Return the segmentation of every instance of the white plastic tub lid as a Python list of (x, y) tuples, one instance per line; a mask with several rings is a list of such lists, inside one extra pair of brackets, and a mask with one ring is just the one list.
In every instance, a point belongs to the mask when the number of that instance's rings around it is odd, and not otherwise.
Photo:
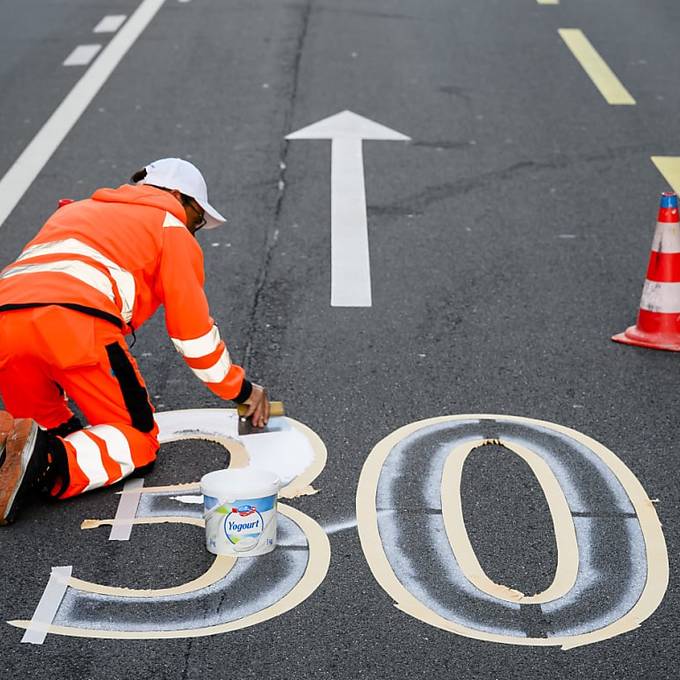
[(227, 500), (257, 498), (269, 496), (276, 494), (280, 488), (281, 484), (278, 476), (269, 471), (250, 467), (245, 469), (227, 469), (210, 472), (203, 476), (201, 480), (201, 492), (205, 495)]

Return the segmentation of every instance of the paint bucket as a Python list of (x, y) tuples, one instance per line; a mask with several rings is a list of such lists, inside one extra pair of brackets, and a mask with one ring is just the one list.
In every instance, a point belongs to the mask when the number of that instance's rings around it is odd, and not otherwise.
[(204, 475), (201, 480), (201, 488), (204, 498), (204, 511), (207, 551), (217, 555), (250, 556), (261, 555), (272, 551), (276, 544), (277, 497), (280, 486), (280, 480), (274, 473), (264, 470), (250, 468), (218, 470)]

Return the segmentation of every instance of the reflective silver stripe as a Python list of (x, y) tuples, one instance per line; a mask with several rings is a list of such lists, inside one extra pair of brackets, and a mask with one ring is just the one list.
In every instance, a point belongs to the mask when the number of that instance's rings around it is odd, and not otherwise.
[(162, 227), (186, 227), (186, 225), (180, 220), (171, 213), (170, 212), (166, 212), (164, 221)]
[(177, 351), (183, 356), (189, 358), (199, 358), (208, 355), (216, 350), (220, 342), (220, 335), (217, 326), (213, 325), (212, 329), (207, 333), (197, 338), (188, 340), (181, 340), (170, 337)]
[(640, 308), (651, 312), (680, 314), (680, 283), (671, 283), (657, 282), (646, 280), (643, 287)]
[(96, 443), (87, 433), (87, 429), (66, 436), (65, 440), (74, 446), (76, 454), (76, 462), (81, 471), (87, 478), (89, 482), (83, 492), (104, 486), (109, 480), (108, 474), (104, 466), (100, 450)]
[(665, 253), (680, 253), (680, 224), (676, 223), (663, 223), (659, 222), (656, 227), (652, 247), (653, 251)]
[(105, 442), (107, 451), (112, 460), (116, 461), (121, 467), (121, 476), (113, 481), (126, 477), (134, 471), (135, 465), (133, 461), (129, 444), (123, 433), (118, 429), (110, 425), (98, 425), (87, 428), (86, 431), (100, 438)]
[(192, 368), (192, 370), (197, 377), (204, 382), (213, 383), (219, 383), (226, 377), (231, 365), (230, 358), (226, 348), (220, 357), (220, 358), (215, 364), (207, 369), (198, 369)]
[[(17, 262), (29, 258), (47, 255), (62, 255), (71, 254), (89, 257), (105, 266), (116, 283), (122, 304), (121, 314), (126, 323), (132, 319), (136, 289), (135, 282), (133, 275), (95, 249), (73, 238), (40, 244), (31, 247), (22, 252)], [(115, 302), (115, 297), (109, 296), (111, 300)], [(92, 286), (89, 281), (82, 280)], [(9, 271), (15, 271), (14, 267)], [(100, 290), (99, 286), (93, 286)]]
[(35, 273), (50, 272), (64, 273), (77, 279), (96, 289), (102, 293), (113, 302), (115, 302), (115, 295), (109, 278), (99, 270), (92, 266), (77, 260), (65, 260), (39, 264), (30, 264), (13, 267), (2, 274), (0, 279), (6, 279), (18, 275)]

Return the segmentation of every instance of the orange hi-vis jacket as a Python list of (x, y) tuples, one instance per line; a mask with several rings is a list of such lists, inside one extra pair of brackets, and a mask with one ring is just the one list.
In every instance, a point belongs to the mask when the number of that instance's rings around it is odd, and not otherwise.
[(66, 205), (55, 212), (33, 240), (26, 246), (17, 260), (0, 272), (0, 311), (56, 304), (110, 320), (127, 333), (143, 324), (163, 304), (167, 330), (175, 347), (197, 377), (221, 398), (242, 400), (249, 396), (250, 386), (241, 367), (231, 363), (228, 351), (210, 314), (204, 290), (203, 256), (200, 246), (185, 225), (186, 215), (182, 206), (170, 193), (148, 185), (124, 185), (116, 189), (99, 189), (91, 198)]

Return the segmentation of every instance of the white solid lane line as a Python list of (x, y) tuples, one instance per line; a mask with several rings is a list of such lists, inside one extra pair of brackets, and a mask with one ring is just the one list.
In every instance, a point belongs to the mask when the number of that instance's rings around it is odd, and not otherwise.
[(92, 32), (97, 33), (115, 33), (122, 25), (125, 21), (127, 17), (126, 15), (106, 15), (97, 25)]
[(136, 11), (112, 39), (70, 92), (0, 181), (0, 226), (2, 226), (37, 176), (124, 56), (156, 14), (166, 0), (143, 0)]
[(63, 63), (64, 66), (79, 66), (88, 65), (100, 50), (102, 46), (99, 44), (92, 44), (88, 45), (80, 45), (76, 47)]

